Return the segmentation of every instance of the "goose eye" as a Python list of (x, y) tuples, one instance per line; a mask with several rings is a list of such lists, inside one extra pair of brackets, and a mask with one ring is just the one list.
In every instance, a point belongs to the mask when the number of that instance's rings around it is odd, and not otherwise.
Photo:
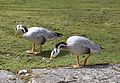
[(20, 28), (20, 26), (17, 27)]
[(55, 51), (53, 51), (53, 56), (55, 53)]

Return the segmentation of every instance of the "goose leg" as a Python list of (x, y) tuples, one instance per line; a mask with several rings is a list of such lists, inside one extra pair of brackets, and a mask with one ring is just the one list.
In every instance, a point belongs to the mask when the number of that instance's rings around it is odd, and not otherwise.
[(89, 57), (90, 57), (90, 53), (84, 60), (84, 64), (85, 66), (87, 62)]
[(33, 43), (32, 50), (27, 50), (26, 52), (30, 54), (34, 54), (35, 50), (35, 43)]
[(72, 66), (75, 68), (77, 68), (81, 67), (79, 61), (79, 56), (80, 55), (76, 56), (76, 60), (77, 64)]
[(35, 52), (35, 43), (33, 43), (32, 52)]
[(41, 54), (42, 50), (42, 45), (40, 43), (39, 47), (40, 45), (39, 50), (35, 51), (34, 52), (35, 55), (40, 54)]

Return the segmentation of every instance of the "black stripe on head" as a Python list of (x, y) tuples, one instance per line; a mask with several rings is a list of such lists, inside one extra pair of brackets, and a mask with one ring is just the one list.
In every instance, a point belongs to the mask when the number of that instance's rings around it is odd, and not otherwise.
[(28, 32), (28, 30), (26, 26), (22, 25), (23, 29), (24, 27), (25, 32)]
[[(63, 45), (67, 45), (65, 42), (60, 42), (55, 45), (55, 48), (58, 48), (60, 46), (60, 47), (64, 47)], [(63, 45), (60, 44), (63, 44)], [(60, 45), (61, 45), (61, 46)]]

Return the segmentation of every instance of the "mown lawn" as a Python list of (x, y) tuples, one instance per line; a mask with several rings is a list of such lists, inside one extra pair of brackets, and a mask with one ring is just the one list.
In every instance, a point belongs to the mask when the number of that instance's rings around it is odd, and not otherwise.
[[(58, 42), (59, 41), (65, 41), (69, 36), (76, 35), (82, 35), (90, 39), (99, 44), (104, 48), (100, 54), (92, 54), (94, 55), (89, 58), (89, 65), (94, 64), (115, 63), (120, 63), (120, 5), (120, 1), (118, 0), (0, 0), (0, 69), (8, 69), (13, 70), (27, 68), (25, 69), (33, 68), (54, 67), (67, 66), (75, 63), (75, 58), (69, 52), (63, 51), (59, 54), (59, 56), (55, 58), (52, 62), (48, 64), (48, 63), (41, 58), (44, 57), (47, 59), (50, 57), (50, 53), (53, 48), (54, 48), (54, 44)], [(16, 37), (15, 34), (15, 28), (17, 24), (23, 24), (29, 27), (35, 26), (39, 26), (44, 27), (48, 29), (62, 33), (65, 35), (61, 38), (52, 40), (53, 41), (47, 41), (43, 47), (43, 51), (42, 55), (34, 56), (26, 54), (26, 49), (30, 49), (32, 43), (28, 41), (23, 38)], [(81, 55), (80, 62), (82, 64), (84, 58)]]

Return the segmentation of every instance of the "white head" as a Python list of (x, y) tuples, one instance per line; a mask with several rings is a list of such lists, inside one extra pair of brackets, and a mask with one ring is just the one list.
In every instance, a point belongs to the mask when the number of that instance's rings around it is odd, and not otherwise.
[(16, 28), (17, 34), (20, 34), (21, 35), (29, 31), (28, 30), (26, 27), (27, 26), (22, 25), (17, 25)]
[(60, 52), (60, 48), (65, 47), (67, 44), (64, 42), (60, 42), (56, 44), (54, 49), (52, 50), (50, 59), (49, 60), (53, 59), (52, 58), (52, 57), (56, 57)]
[(60, 53), (60, 49), (54, 48), (51, 53), (51, 57), (55, 57)]

